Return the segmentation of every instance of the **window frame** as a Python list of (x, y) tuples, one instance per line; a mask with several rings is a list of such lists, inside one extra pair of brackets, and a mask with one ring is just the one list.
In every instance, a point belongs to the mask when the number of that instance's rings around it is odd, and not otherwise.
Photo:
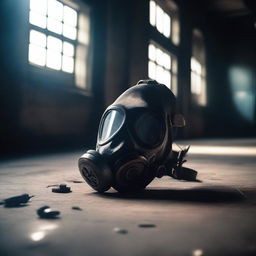
[[(173, 45), (178, 46), (180, 42), (180, 30), (179, 13), (178, 6), (172, 1), (167, 2), (162, 0), (149, 0), (149, 23), (151, 27), (159, 33), (163, 37), (169, 40)], [(161, 9), (164, 13), (164, 15), (168, 15), (170, 20), (170, 34), (171, 35), (167, 36), (157, 28), (157, 12), (155, 9), (155, 24), (151, 24), (151, 3), (154, 2), (155, 6), (161, 8)]]
[[(180, 26), (179, 17), (179, 10), (177, 5), (172, 1), (167, 2), (163, 0), (149, 0), (148, 11), (148, 24), (149, 34), (148, 47), (152, 43), (163, 51), (167, 53), (171, 56), (170, 82), (170, 88), (174, 94), (178, 97), (179, 96), (178, 89), (178, 74), (179, 70), (178, 69), (179, 43), (180, 34), (178, 29), (178, 43), (173, 41), (173, 36), (174, 16), (176, 20), (175, 22)], [(171, 32), (170, 37), (165, 37), (162, 33), (158, 31), (156, 27), (151, 24), (150, 19), (150, 2), (153, 1), (163, 9), (163, 11), (169, 15), (171, 19)], [(149, 78), (149, 52), (148, 50), (147, 61), (147, 73)]]
[[(28, 69), (27, 69), (29, 80), (34, 82), (36, 81), (38, 85), (67, 90), (73, 92), (77, 92), (88, 96), (92, 96), (91, 84), (92, 74), (91, 70), (92, 68), (92, 43), (93, 45), (92, 29), (91, 8), (86, 4), (79, 0), (73, 2), (66, 0), (56, 0), (73, 9), (77, 12), (76, 39), (73, 40), (67, 37), (62, 34), (58, 34), (47, 29), (47, 26), (44, 28), (31, 24), (29, 20), (30, 10), (30, 0), (27, 0), (27, 17), (26, 56), (26, 62)], [(46, 65), (42, 66), (29, 62), (29, 55), (30, 33), (31, 30), (34, 30), (44, 34), (46, 37), (46, 41), (48, 36), (52, 36), (62, 41), (62, 43), (65, 42), (71, 43), (74, 47), (74, 53), (73, 57), (74, 61), (73, 72), (71, 73), (63, 71), (61, 66), (60, 70), (56, 70), (51, 68)], [(76, 72), (77, 50), (77, 46), (82, 45), (87, 52), (87, 58), (84, 59), (84, 64), (86, 68), (86, 77), (83, 88), (77, 85), (76, 78)], [(85, 15), (89, 20), (89, 28), (88, 32), (89, 40), (88, 44), (84, 44), (79, 42), (78, 37), (80, 27), (79, 20), (80, 14)], [(47, 50), (47, 42), (45, 48)], [(63, 51), (61, 53), (63, 56)], [(41, 80), (45, 79), (46, 81)]]
[[(173, 94), (177, 94), (177, 88), (174, 88), (174, 85), (173, 83), (176, 78), (177, 80), (177, 57), (173, 54), (154, 41), (152, 40), (150, 40), (148, 46), (148, 74), (149, 78), (157, 80), (156, 79), (149, 76), (149, 63), (152, 62), (154, 63), (156, 67), (158, 66), (163, 68), (164, 70), (169, 72), (170, 74), (170, 79), (169, 86), (165, 84), (166, 86), (174, 92), (176, 92)], [(170, 57), (170, 69), (167, 68), (163, 65), (157, 63), (157, 60), (154, 60), (150, 59), (149, 49), (150, 45), (152, 45), (157, 49), (159, 49), (166, 54), (168, 54)], [(175, 71), (174, 65), (176, 65), (176, 69)], [(175, 87), (177, 87), (177, 85), (176, 83)], [(158, 82), (160, 82), (159, 80)]]

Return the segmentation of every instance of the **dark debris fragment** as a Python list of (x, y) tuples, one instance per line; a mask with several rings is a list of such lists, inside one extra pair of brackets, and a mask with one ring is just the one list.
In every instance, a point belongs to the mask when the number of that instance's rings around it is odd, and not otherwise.
[(116, 233), (123, 234), (127, 234), (128, 232), (128, 230), (122, 228), (116, 227), (112, 230)]
[(143, 228), (152, 228), (156, 227), (156, 225), (152, 223), (141, 223), (137, 226)]
[(68, 193), (72, 192), (70, 187), (69, 187), (65, 184), (60, 184), (58, 188), (52, 188), (52, 192), (57, 193)]
[(30, 199), (31, 198), (35, 196), (31, 196), (28, 194), (23, 194), (21, 195), (20, 195), (8, 198), (3, 200), (4, 201), (0, 203), (3, 204), (4, 204), (5, 207), (19, 207), (26, 206), (28, 202)]
[(37, 211), (38, 216), (41, 218), (48, 219), (55, 219), (59, 217), (60, 213), (60, 211), (54, 211), (48, 206), (42, 206), (44, 207), (40, 207)]
[(83, 211), (81, 210), (83, 209), (77, 206), (73, 206), (72, 209), (73, 210)]
[(83, 181), (79, 180), (67, 180), (68, 182), (77, 183), (85, 183)]

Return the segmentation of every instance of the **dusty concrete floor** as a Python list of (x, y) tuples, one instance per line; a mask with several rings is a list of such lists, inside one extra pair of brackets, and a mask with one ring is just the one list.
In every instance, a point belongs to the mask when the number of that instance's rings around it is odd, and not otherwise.
[[(4, 161), (0, 162), (0, 185), (1, 199), (25, 193), (35, 195), (27, 206), (15, 208), (7, 208), (0, 205), (0, 255), (122, 255), (191, 255), (195, 256), (206, 255), (256, 255), (256, 139), (251, 140), (220, 140), (183, 142), (192, 144), (191, 152), (188, 158), (187, 166), (196, 169), (199, 173), (198, 178), (203, 182), (193, 183), (176, 181), (168, 177), (155, 180), (142, 195), (123, 198), (113, 190), (103, 195), (96, 194), (84, 183), (73, 183), (73, 180), (82, 181), (77, 168), (77, 160), (81, 152), (47, 155), (35, 157)], [(54, 220), (44, 220), (37, 217), (36, 210), (43, 205), (48, 205), (57, 210), (61, 210), (61, 218)], [(54, 194), (46, 185), (65, 183), (72, 187), (72, 193), (66, 194)], [(153, 228), (142, 228), (137, 225), (145, 222), (155, 224)], [(128, 234), (121, 234), (114, 231), (115, 227), (127, 229)], [(82, 211), (72, 210), (73, 205), (81, 207)]]

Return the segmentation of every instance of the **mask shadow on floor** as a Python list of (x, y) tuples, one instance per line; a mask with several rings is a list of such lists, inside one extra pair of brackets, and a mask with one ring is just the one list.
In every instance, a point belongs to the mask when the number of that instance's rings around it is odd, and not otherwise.
[(135, 200), (151, 200), (153, 201), (158, 200), (169, 201), (192, 202), (217, 203), (234, 202), (240, 202), (246, 199), (244, 194), (240, 191), (236, 189), (227, 187), (219, 187), (205, 186), (200, 188), (182, 189), (149, 188), (139, 193), (129, 193), (125, 194), (111, 191), (103, 194), (93, 193), (93, 194), (107, 199), (111, 199), (116, 198), (114, 199)]

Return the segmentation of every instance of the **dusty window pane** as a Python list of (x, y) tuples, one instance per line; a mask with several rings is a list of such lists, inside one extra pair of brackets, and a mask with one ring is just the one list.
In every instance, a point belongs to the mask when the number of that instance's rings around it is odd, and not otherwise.
[(166, 37), (170, 37), (171, 33), (171, 19), (168, 14), (164, 14), (164, 29), (163, 33)]
[(157, 60), (156, 59), (156, 49), (154, 45), (153, 44), (149, 44), (148, 53), (148, 58), (153, 61)]
[(148, 63), (148, 74), (149, 78), (154, 79), (156, 79), (156, 66), (154, 62), (150, 61)]
[(162, 65), (164, 64), (164, 58), (163, 53), (161, 49), (157, 48), (156, 51), (156, 60), (157, 64)]
[(69, 73), (73, 73), (74, 69), (74, 59), (71, 57), (63, 56), (62, 61), (62, 70)]
[(63, 19), (63, 4), (55, 0), (48, 0), (48, 16), (55, 19), (59, 21), (62, 21)]
[(192, 57), (191, 60), (191, 92), (195, 94), (200, 95), (202, 91), (202, 65), (195, 59), (197, 58)]
[(61, 53), (55, 52), (57, 51), (47, 50), (47, 59), (46, 63), (47, 67), (58, 70), (60, 70), (61, 66)]
[(77, 12), (73, 9), (67, 6), (64, 6), (64, 23), (75, 27), (77, 24)]
[(55, 37), (49, 36), (48, 35), (47, 42), (47, 48), (51, 50), (58, 51), (56, 52), (61, 52), (62, 50), (62, 41), (59, 39)]
[(76, 54), (75, 73), (75, 78), (77, 87), (84, 88), (85, 88), (86, 83), (87, 79), (87, 64), (85, 61), (87, 58), (87, 49), (85, 46), (79, 45), (76, 50)]
[(198, 94), (202, 93), (201, 92), (201, 76), (197, 74), (196, 77), (196, 89), (195, 93)]
[(170, 71), (166, 70), (165, 69), (164, 75), (164, 79), (163, 83), (170, 89), (171, 89), (171, 75)]
[(30, 25), (31, 24), (42, 28), (46, 28), (46, 16), (42, 15), (32, 11), (30, 11), (29, 18)]
[(150, 1), (150, 23), (153, 27), (154, 26), (156, 25), (156, 5), (154, 1)]
[(156, 69), (156, 80), (161, 83), (163, 83), (164, 75), (164, 70), (161, 66), (157, 66)]
[(61, 34), (62, 32), (62, 23), (60, 21), (50, 18), (48, 18), (47, 23), (47, 29), (58, 34)]
[(30, 44), (29, 45), (29, 62), (42, 66), (45, 66), (46, 49), (42, 47), (36, 45)]
[(199, 100), (199, 104), (203, 106), (206, 106), (207, 102), (206, 87), (206, 79), (207, 78), (203, 77), (201, 79), (201, 96)]
[(191, 60), (191, 70), (194, 71), (195, 71), (194, 57), (192, 57)]
[(157, 6), (156, 9), (156, 26), (159, 32), (162, 33), (163, 33), (164, 25), (164, 13), (162, 9), (160, 8), (162, 7)]
[(177, 74), (178, 72), (178, 67), (177, 58), (174, 56), (172, 56), (171, 62), (171, 66), (172, 72), (173, 74)]
[(161, 53), (159, 56), (159, 63), (161, 66), (165, 66), (165, 54), (162, 50)]
[(191, 68), (191, 93), (195, 95), (194, 99), (195, 99), (197, 104), (204, 106), (207, 104), (206, 91), (206, 81), (205, 56), (204, 41), (202, 32), (198, 29), (194, 29), (193, 32), (192, 43), (192, 47)]
[(64, 24), (63, 27), (63, 35), (68, 38), (75, 40), (76, 38), (77, 29), (71, 26), (67, 25)]
[(63, 54), (67, 56), (71, 56), (70, 57), (74, 56), (74, 47), (71, 43), (65, 42), (63, 42)]
[(179, 36), (180, 30), (178, 17), (174, 17), (176, 18), (173, 18), (171, 23), (172, 33), (171, 31), (172, 35), (172, 40), (175, 45), (178, 45), (179, 43)]
[(47, 9), (47, 0), (30, 0), (30, 10), (34, 11), (42, 15), (46, 15)]
[(198, 60), (195, 59), (197, 58), (192, 57), (191, 60), (191, 70), (198, 74), (201, 74), (201, 69), (202, 71), (201, 65)]
[(173, 73), (171, 80), (171, 87), (173, 92), (177, 97), (178, 93), (178, 88), (177, 79), (177, 75), (174, 75)]
[(30, 30), (30, 43), (40, 46), (45, 47), (46, 45), (46, 35), (42, 33), (35, 30)]
[(202, 73), (202, 67), (200, 63), (198, 61), (197, 66), (197, 72), (200, 76)]
[(195, 93), (196, 90), (195, 85), (196, 84), (195, 79), (195, 73), (193, 72), (191, 72), (191, 92), (194, 93)]
[(80, 14), (79, 17), (79, 26), (80, 28), (78, 32), (78, 40), (80, 43), (88, 45), (90, 40), (90, 22), (89, 17), (83, 14)]
[(191, 72), (191, 92), (195, 94), (200, 95), (202, 90), (202, 80), (201, 76), (194, 72)]
[(171, 56), (169, 54), (165, 53), (164, 54), (164, 67), (169, 70), (171, 69)]

